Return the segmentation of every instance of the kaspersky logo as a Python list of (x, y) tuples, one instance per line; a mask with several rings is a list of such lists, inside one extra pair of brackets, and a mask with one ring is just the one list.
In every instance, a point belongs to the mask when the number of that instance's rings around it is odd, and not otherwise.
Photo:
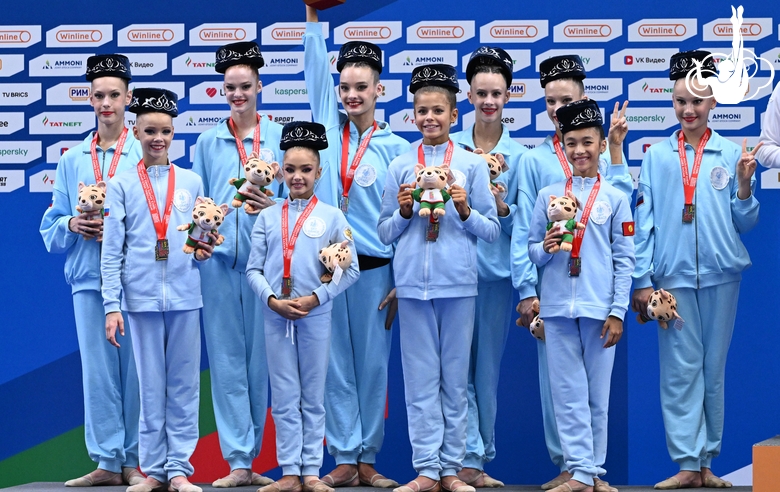
[(655, 93), (669, 93), (669, 94), (673, 93), (673, 89), (671, 88), (650, 87), (647, 83), (642, 84), (642, 89), (644, 92)]

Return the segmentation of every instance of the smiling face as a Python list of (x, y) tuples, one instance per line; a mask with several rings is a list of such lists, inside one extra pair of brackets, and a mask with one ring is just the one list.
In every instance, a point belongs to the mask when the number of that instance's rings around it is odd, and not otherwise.
[(451, 97), (445, 93), (446, 89), (434, 90), (438, 87), (426, 87), (420, 89), (415, 93), (414, 98), (415, 123), (423, 136), (423, 143), (427, 145), (437, 145), (448, 141), (450, 127), (457, 119), (458, 110), (451, 103)]
[(123, 79), (116, 77), (100, 77), (93, 80), (91, 86), (91, 94), (89, 99), (92, 106), (98, 119), (99, 124), (106, 125), (111, 125), (124, 121), (125, 108), (130, 102), (132, 93), (128, 89), (127, 82)]
[(339, 90), (339, 95), (346, 112), (350, 118), (357, 118), (367, 113), (373, 114), (376, 104), (377, 99), (382, 91), (377, 72), (366, 65), (347, 64), (342, 70), (340, 75)]
[(510, 96), (507, 88), (506, 81), (501, 73), (490, 73), (480, 72), (473, 76), (469, 91), (467, 95), (470, 102), (474, 105), (475, 109), (476, 118), (485, 123), (492, 123), (501, 120), (502, 111)]
[(598, 172), (600, 154), (606, 150), (606, 141), (603, 136), (596, 127), (588, 127), (569, 131), (563, 135), (563, 140), (565, 152), (569, 161), (574, 167), (574, 175), (589, 177), (595, 177)]
[(319, 166), (320, 159), (317, 151), (303, 147), (293, 147), (284, 152), (283, 168), (284, 180), (289, 190), (289, 199), (308, 199), (312, 196), (316, 178), (319, 178), (321, 170)]
[(569, 103), (583, 99), (584, 95), (582, 84), (572, 79), (558, 79), (547, 83), (544, 88), (545, 94), (545, 103), (548, 116), (553, 123), (557, 132), (559, 128), (555, 113), (557, 109)]
[(144, 160), (147, 165), (154, 164), (163, 164), (167, 163), (167, 152), (172, 140), (174, 133), (174, 129), (171, 116), (164, 113), (150, 112), (137, 115), (136, 124), (133, 129), (133, 133), (136, 139), (138, 139), (142, 148)]
[[(693, 134), (700, 135), (706, 130), (710, 111), (716, 106), (716, 102), (712, 95), (712, 89), (708, 86), (703, 87), (696, 84), (695, 79), (691, 79), (691, 88), (694, 92), (689, 92), (684, 79), (679, 79), (674, 83), (673, 94), (673, 107), (684, 134)], [(706, 95), (710, 97), (705, 99)]]
[(247, 65), (235, 65), (230, 67), (225, 71), (223, 87), (225, 92), (226, 99), (230, 107), (231, 113), (238, 115), (248, 112), (256, 113), (257, 103), (257, 95), (262, 91), (262, 84), (259, 80), (257, 70)]

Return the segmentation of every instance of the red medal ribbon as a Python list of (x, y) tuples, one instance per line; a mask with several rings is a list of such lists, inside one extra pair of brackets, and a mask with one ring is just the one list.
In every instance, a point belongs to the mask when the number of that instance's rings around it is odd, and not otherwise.
[(379, 125), (374, 121), (372, 128), (360, 144), (348, 170), (347, 165), (349, 149), (349, 140), (350, 136), (349, 125), (349, 121), (347, 121), (344, 127), (342, 138), (341, 174), (343, 190), (342, 196), (347, 197), (353, 182), (355, 172), (361, 161), (373, 134)]
[(166, 238), (167, 229), (173, 205), (173, 198), (175, 187), (175, 175), (174, 166), (170, 163), (170, 175), (168, 179), (167, 195), (166, 200), (164, 215), (161, 220), (156, 198), (146, 168), (142, 159), (137, 166), (137, 171), (150, 212), (156, 233), (158, 242)]
[(306, 220), (318, 202), (317, 196), (312, 196), (310, 201), (296, 221), (292, 234), (292, 236), (288, 237), (288, 216), (289, 200), (285, 201), (282, 207), (282, 231), (283, 263), (284, 267), (283, 274), (283, 279), (290, 279), (291, 261), (295, 245), (300, 232)]
[[(125, 127), (121, 133), (119, 138), (116, 144), (113, 156), (108, 173), (108, 179), (110, 179), (114, 176), (126, 139), (129, 130)], [(101, 168), (97, 156), (97, 151), (98, 133), (96, 130), (91, 143), (91, 155), (94, 174), (96, 182), (103, 181)]]
[[(450, 140), (446, 149), (445, 154), (444, 161), (440, 166), (449, 167), (451, 162), (454, 149), (454, 143)], [(420, 144), (418, 148), (418, 163), (425, 165), (425, 158), (423, 148), (423, 144)]]
[(683, 132), (681, 129), (678, 135), (678, 146), (684, 189), (685, 205), (692, 205), (696, 185), (704, 149), (711, 135), (711, 131), (709, 127), (699, 141), (695, 154), (694, 165), (690, 177), (688, 171), (688, 165)]
[(553, 146), (566, 178), (570, 180), (572, 176), (572, 172), (568, 161), (564, 153), (562, 145), (556, 133), (553, 137)]
[[(579, 222), (586, 226), (588, 222), (591, 211), (594, 204), (600, 188), (600, 175), (597, 174), (597, 179), (590, 193)], [(571, 258), (579, 258), (579, 254), (586, 229), (575, 229), (572, 245)], [(565, 190), (568, 195), (572, 190), (572, 178), (568, 178)]]
[[(232, 117), (230, 117), (228, 122), (234, 136), (237, 148), (241, 161), (242, 166), (246, 163), (248, 159), (242, 139), (238, 136), (237, 129)], [(252, 148), (254, 153), (259, 156), (260, 146), (260, 128), (261, 118), (257, 114), (257, 123), (253, 135), (253, 144)]]

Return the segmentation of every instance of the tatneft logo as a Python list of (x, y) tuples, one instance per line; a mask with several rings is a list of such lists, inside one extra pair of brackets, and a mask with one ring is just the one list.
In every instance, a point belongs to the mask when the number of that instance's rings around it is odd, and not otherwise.
[(549, 29), (547, 20), (497, 20), (480, 27), (480, 43), (499, 43), (503, 42), (522, 43), (530, 43), (535, 42), (548, 36)]
[(612, 71), (668, 71), (669, 67), (669, 58), (679, 50), (672, 48), (661, 48), (657, 49), (625, 49), (610, 55), (610, 67)]
[(687, 18), (683, 19), (644, 19), (629, 25), (628, 30), (628, 42), (682, 41), (689, 38), (697, 34), (697, 19), (693, 18)]
[(117, 42), (118, 46), (170, 46), (184, 40), (184, 24), (133, 24), (118, 31), (117, 38)]
[(173, 75), (194, 75), (213, 74), (216, 63), (214, 52), (193, 52), (187, 53), (175, 58), (171, 61)]
[(369, 41), (378, 44), (387, 44), (400, 38), (402, 33), (402, 23), (399, 21), (386, 22), (350, 22), (334, 28), (334, 42), (338, 45), (354, 40)]
[(628, 99), (632, 101), (637, 100), (641, 101), (646, 100), (671, 102), (672, 97), (674, 82), (664, 78), (643, 78), (629, 84), (628, 89)]
[(0, 27), (0, 47), (7, 48), (24, 48), (40, 42), (41, 38), (41, 27), (37, 25), (20, 25), (12, 26), (4, 25)]
[(411, 44), (434, 43), (450, 44), (461, 43), (473, 37), (475, 33), (475, 25), (474, 21), (423, 21), (408, 27), (406, 31), (407, 39), (407, 43)]
[(53, 191), (54, 179), (56, 173), (56, 169), (44, 169), (28, 177), (29, 191), (33, 193), (39, 192), (50, 193)]
[(649, 92), (653, 94), (673, 94), (673, 87), (653, 87), (649, 86), (649, 84), (645, 82), (642, 86), (642, 90), (645, 92)]
[(256, 36), (256, 23), (207, 23), (189, 30), (189, 40), (191, 46), (221, 45), (234, 42), (255, 40)]
[(584, 20), (570, 20), (554, 26), (554, 42), (605, 42), (616, 38), (622, 35), (622, 19), (609, 19), (596, 21), (592, 20)]
[(104, 25), (62, 25), (46, 32), (46, 43), (47, 47), (89, 47), (100, 46), (113, 40), (113, 26), (109, 24)]
[(28, 119), (29, 134), (80, 134), (90, 130), (95, 127), (95, 113), (91, 112), (45, 112)]

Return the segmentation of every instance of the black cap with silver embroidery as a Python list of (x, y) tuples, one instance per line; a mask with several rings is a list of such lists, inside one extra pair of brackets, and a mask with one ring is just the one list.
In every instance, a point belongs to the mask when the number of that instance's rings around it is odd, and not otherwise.
[(122, 78), (127, 80), (131, 80), (131, 72), (129, 59), (126, 56), (118, 54), (106, 54), (104, 55), (98, 55), (90, 56), (87, 60), (86, 80), (91, 81), (97, 78), (109, 76)]
[(575, 130), (583, 128), (603, 126), (603, 119), (598, 105), (595, 100), (588, 99), (584, 99), (567, 104), (557, 109), (556, 115), (562, 134)]
[(134, 88), (132, 98), (128, 110), (133, 113), (138, 114), (142, 114), (152, 112), (164, 113), (174, 117), (178, 116), (177, 95), (173, 92), (165, 89), (153, 88)]
[(443, 87), (455, 93), (460, 92), (456, 70), (453, 66), (445, 64), (431, 64), (417, 67), (413, 70), (409, 90), (412, 94), (416, 93), (418, 89), (428, 86), (436, 86)]
[(373, 43), (362, 41), (350, 41), (341, 46), (337, 62), (337, 69), (340, 73), (347, 63), (360, 62), (365, 63), (381, 74), (382, 70), (382, 53), (379, 47)]
[(564, 78), (569, 79), (582, 80), (586, 78), (586, 72), (580, 55), (571, 54), (552, 57), (540, 63), (540, 82), (543, 89), (548, 82)]
[(256, 42), (251, 41), (247, 42), (238, 42), (225, 45), (219, 48), (216, 53), (216, 59), (215, 68), (216, 72), (224, 74), (229, 67), (236, 65), (248, 65), (258, 69), (264, 67), (264, 61), (261, 53), (260, 48)]
[(470, 84), (477, 67), (488, 65), (497, 66), (500, 70), (507, 83), (507, 88), (512, 84), (513, 74), (513, 60), (504, 50), (498, 47), (482, 46), (472, 53), (466, 68), (466, 78), (469, 84)]
[(694, 71), (697, 65), (701, 65), (701, 71), (702, 77), (706, 78), (715, 75), (717, 71), (710, 52), (701, 50), (694, 50), (677, 53), (671, 56), (670, 63), (669, 80), (677, 80), (686, 77), (689, 72)]
[(294, 121), (284, 125), (280, 142), (280, 150), (285, 151), (294, 147), (306, 147), (315, 150), (325, 150), (328, 146), (325, 127), (321, 123), (301, 121)]

